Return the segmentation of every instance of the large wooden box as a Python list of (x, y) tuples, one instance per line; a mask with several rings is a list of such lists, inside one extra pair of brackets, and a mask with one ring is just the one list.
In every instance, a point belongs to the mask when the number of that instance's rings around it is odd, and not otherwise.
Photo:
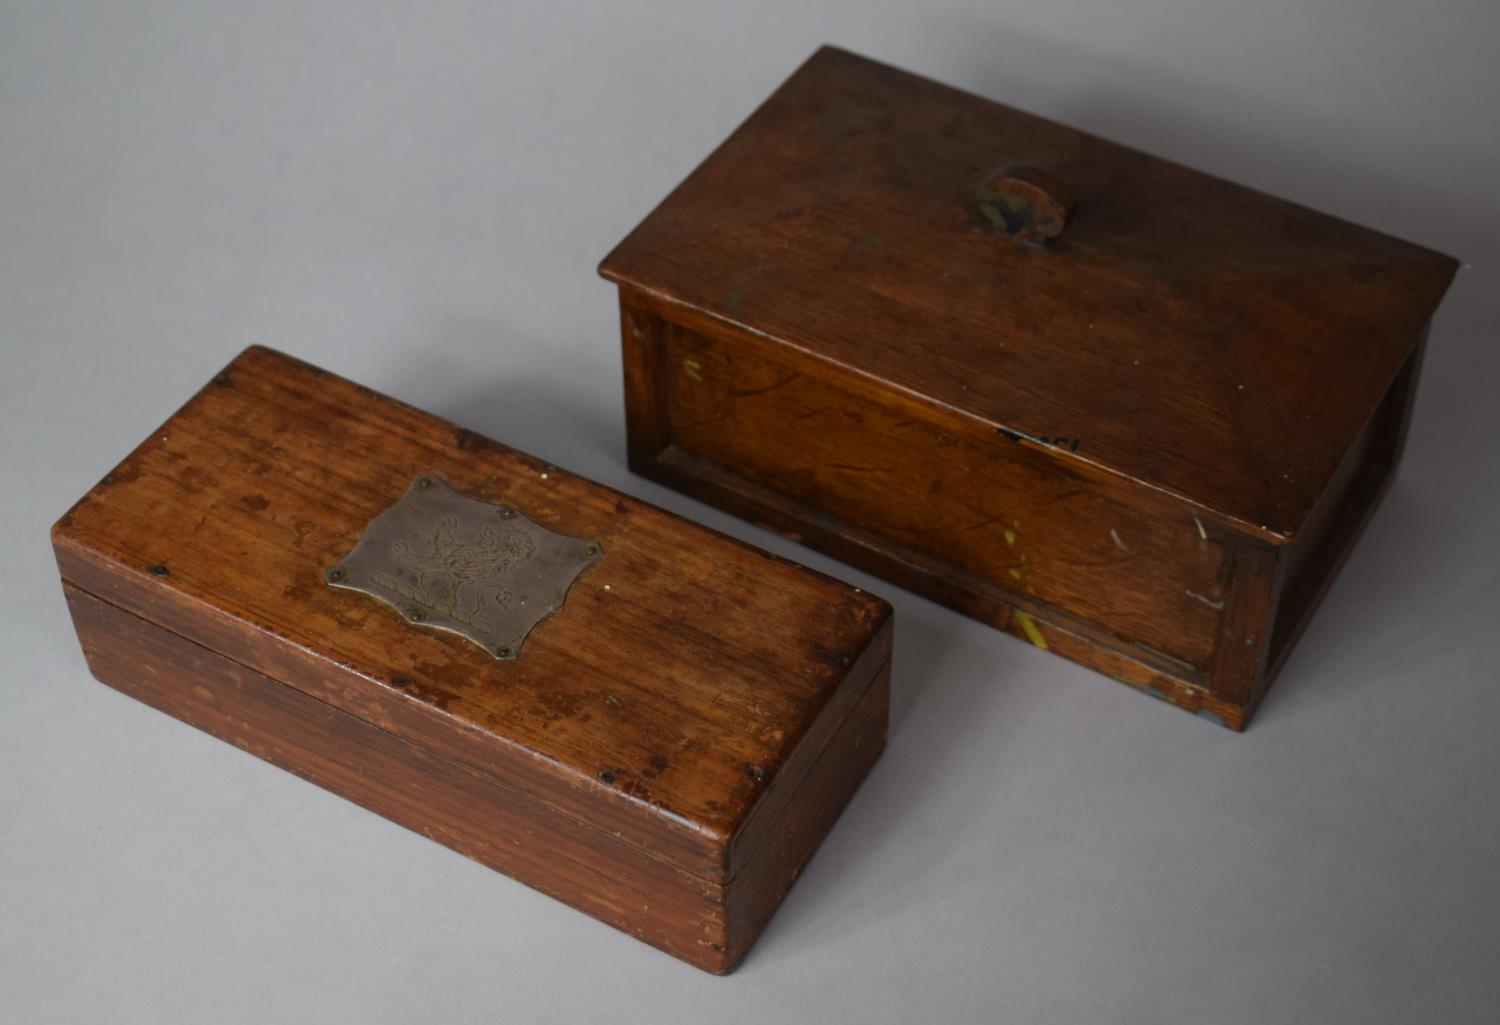
[[(52, 531), (65, 591), (91, 671), (104, 682), (712, 972), (728, 972), (742, 958), (881, 750), (887, 729), (891, 610), (875, 597), (692, 524), (290, 358), (258, 347), (241, 355), (66, 514)], [(519, 634), (513, 615), (541, 621)], [(352, 590), (363, 581), (389, 597)]]
[(601, 273), (620, 285), (630, 466), (638, 472), (742, 515), (1168, 701), (1243, 729), (1392, 476), (1408, 422), (1429, 318), (1457, 267), (1450, 258), (828, 47), (809, 60), (602, 262)]

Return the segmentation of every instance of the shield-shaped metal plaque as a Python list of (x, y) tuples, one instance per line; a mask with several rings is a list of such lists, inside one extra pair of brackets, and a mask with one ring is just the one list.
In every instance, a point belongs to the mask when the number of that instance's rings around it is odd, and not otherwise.
[(515, 659), (532, 628), (561, 606), (579, 573), (604, 555), (597, 541), (560, 535), (528, 519), (514, 507), (489, 503), (461, 494), (433, 475), (418, 476), (404, 496), (370, 522), (350, 553), (324, 572), (329, 586), (362, 592), (389, 604), (411, 623), (453, 632), (471, 640), (499, 659)]

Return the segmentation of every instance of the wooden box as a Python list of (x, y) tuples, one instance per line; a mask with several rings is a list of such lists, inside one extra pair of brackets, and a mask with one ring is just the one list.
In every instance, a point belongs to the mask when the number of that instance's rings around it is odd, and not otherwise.
[(1408, 422), (1429, 318), (1457, 268), (1450, 258), (832, 48), (810, 59), (601, 263), (601, 273), (620, 286), (631, 468), (1234, 729), (1243, 729), (1392, 476)]
[[(283, 355), (257, 347), (242, 354), (68, 512), (52, 531), (65, 592), (91, 670), (103, 682), (593, 915), (703, 969), (727, 973), (740, 961), (881, 750), (887, 730), (890, 607), (868, 594), (685, 521)], [(520, 634), (514, 616), (539, 621)]]

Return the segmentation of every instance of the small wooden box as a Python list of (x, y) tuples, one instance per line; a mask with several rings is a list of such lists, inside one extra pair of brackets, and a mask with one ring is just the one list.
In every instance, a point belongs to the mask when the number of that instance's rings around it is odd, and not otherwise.
[[(746, 952), (881, 750), (887, 730), (890, 607), (868, 594), (685, 521), (280, 354), (256, 347), (242, 354), (62, 518), (52, 532), (65, 591), (91, 671), (103, 682), (593, 915), (703, 969), (729, 972)], [(540, 621), (520, 635), (513, 616)]]
[(1408, 423), (1428, 321), (1457, 267), (1451, 258), (828, 47), (809, 60), (602, 262), (601, 274), (620, 285), (630, 466), (638, 472), (725, 508), (1236, 730), (1244, 727), (1391, 478)]

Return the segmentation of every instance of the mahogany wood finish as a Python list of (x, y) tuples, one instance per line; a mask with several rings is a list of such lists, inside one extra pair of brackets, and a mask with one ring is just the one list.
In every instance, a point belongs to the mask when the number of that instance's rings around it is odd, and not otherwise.
[(1457, 268), (1450, 258), (829, 47), (820, 50), (604, 260), (600, 272), (620, 286), (630, 464), (636, 471), (754, 520), (1183, 707), (1242, 730), (1389, 481), (1409, 418), (1426, 324)]
[[(889, 606), (871, 595), (724, 537), (268, 349), (244, 352), (60, 520), (52, 533), (67, 595), (91, 670), (101, 680), (710, 971), (727, 973), (739, 962), (876, 757), (885, 740), (891, 628)], [(419, 473), (435, 473), (466, 495), (509, 504), (560, 534), (598, 539), (606, 555), (578, 578), (562, 608), (534, 629), (518, 659), (503, 662), (456, 635), (419, 629), (370, 597), (325, 586), (322, 575)]]

